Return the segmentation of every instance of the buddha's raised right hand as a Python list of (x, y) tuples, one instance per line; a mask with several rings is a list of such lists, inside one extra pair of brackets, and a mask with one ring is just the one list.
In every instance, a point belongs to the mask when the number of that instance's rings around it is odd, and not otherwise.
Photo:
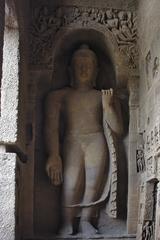
[(61, 184), (62, 184), (63, 180), (62, 167), (62, 161), (60, 156), (50, 156), (48, 159), (46, 166), (46, 170), (49, 177), (50, 178), (53, 185), (57, 186)]

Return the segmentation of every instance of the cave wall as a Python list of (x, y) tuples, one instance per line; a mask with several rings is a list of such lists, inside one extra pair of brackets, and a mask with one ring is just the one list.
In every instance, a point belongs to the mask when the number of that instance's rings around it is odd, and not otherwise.
[(160, 155), (160, 73), (159, 69), (160, 49), (159, 40), (160, 42), (160, 14), (159, 10), (160, 6), (160, 2), (156, 0), (150, 1), (145, 1), (141, 0), (139, 4), (138, 14), (139, 24), (139, 66), (140, 70), (139, 91), (139, 103), (138, 126), (139, 139), (138, 146), (139, 153), (142, 157), (137, 157), (140, 179), (140, 197), (139, 208), (138, 231), (137, 236), (140, 237), (145, 236), (147, 230), (155, 239), (159, 239), (159, 214), (160, 210), (159, 199), (159, 191), (160, 165), (159, 153)]
[[(129, 92), (127, 93), (136, 91), (135, 84), (138, 74), (138, 69), (137, 34), (136, 1), (100, 1), (102, 2), (94, 1), (47, 1), (32, 1), (30, 7), (31, 7), (30, 16), (30, 46), (29, 57), (30, 79), (28, 84), (30, 93), (30, 112), (33, 117), (31, 121), (34, 137), (30, 145), (28, 156), (30, 160), (30, 172), (34, 181), (28, 183), (33, 189), (32, 196), (33, 200), (26, 208), (31, 213), (34, 226), (29, 225), (28, 229), (30, 229), (26, 235), (42, 235), (55, 233), (58, 226), (60, 209), (57, 203), (57, 197), (59, 193), (59, 189), (51, 186), (49, 180), (45, 172), (45, 143), (43, 137), (44, 115), (44, 103), (45, 97), (49, 91), (61, 88), (69, 84), (66, 78), (66, 72), (64, 69), (68, 60), (66, 56), (71, 55), (74, 50), (82, 43), (87, 41), (96, 52), (102, 60), (103, 69), (106, 71), (102, 77), (109, 76), (110, 80), (110, 84), (103, 83), (99, 84), (99, 89), (104, 88), (115, 87), (115, 81), (118, 87), (123, 87)], [(133, 131), (133, 126), (134, 116), (130, 124), (130, 135), (126, 141), (129, 145), (126, 149), (126, 155), (129, 155), (129, 183), (128, 212), (127, 220), (124, 233), (135, 234), (136, 230), (137, 208), (137, 196), (135, 192), (137, 185), (136, 177), (137, 176), (135, 156), (133, 153), (136, 146)], [(120, 24), (122, 20), (121, 15), (126, 14), (129, 26), (125, 34), (121, 31)], [(135, 94), (130, 94), (131, 116), (136, 114), (132, 110), (132, 105), (134, 109)], [(106, 10), (111, 11), (111, 22), (106, 14)], [(29, 224), (29, 215), (24, 221), (24, 226)], [(43, 217), (47, 213), (48, 221)], [(107, 63), (110, 70), (107, 72)], [(115, 28), (109, 25), (115, 24)], [(112, 83), (110, 79), (115, 79)]]
[[(21, 160), (27, 163), (16, 166), (17, 156), (3, 153), (1, 158), (2, 166), (0, 166), (2, 177), (8, 167), (13, 171), (6, 173), (6, 179), (3, 183), (4, 185), (11, 180), (11, 197), (12, 205), (8, 210), (12, 218), (13, 228), (7, 233), (11, 235), (10, 239), (15, 239), (15, 229), (18, 229), (17, 240), (19, 235), (21, 239), (35, 239), (37, 235), (42, 236), (46, 233), (50, 235), (56, 231), (59, 214), (59, 208), (56, 197), (60, 190), (52, 187), (45, 172), (45, 163), (43, 133), (43, 126), (44, 100), (47, 93), (52, 89), (60, 88), (66, 85), (62, 75), (57, 83), (54, 79), (56, 67), (55, 60), (63, 57), (68, 49), (64, 47), (62, 56), (56, 53), (57, 46), (61, 49), (62, 45), (57, 45), (58, 39), (72, 41), (78, 37), (78, 35), (71, 38), (67, 36), (66, 32), (80, 28), (79, 34), (83, 33), (84, 39), (90, 42), (100, 56), (104, 55), (108, 56), (107, 60), (103, 61), (104, 69), (108, 63), (112, 71), (106, 72), (115, 81), (109, 85), (114, 87), (117, 80), (119, 87), (125, 87), (130, 94), (130, 120), (127, 153), (129, 157), (128, 169), (129, 173), (128, 212), (127, 221), (120, 237), (124, 234), (126, 239), (131, 233), (135, 237), (137, 222), (137, 174), (135, 153), (137, 146), (137, 127), (136, 122), (139, 110), (137, 100), (138, 65), (137, 34), (137, 25), (136, 17), (137, 1), (130, 0), (128, 1), (121, 0), (111, 1), (76, 1), (72, 0), (68, 1), (36, 1), (30, 1), (30, 5), (17, 4), (19, 20), (19, 29), (15, 28), (20, 39), (16, 46), (17, 51), (16, 62), (13, 55), (12, 64), (17, 66), (15, 75), (9, 64), (11, 58), (7, 55), (4, 71), (7, 81), (2, 83), (11, 83), (7, 89), (2, 88), (6, 105), (10, 108), (3, 107), (7, 120), (2, 122), (1, 135), (1, 143), (7, 147), (4, 151), (16, 152)], [(129, 30), (124, 34), (119, 27), (121, 19), (118, 14), (122, 11), (132, 17), (129, 20)], [(110, 18), (118, 24), (116, 28), (108, 27), (108, 19), (103, 20), (103, 14), (106, 10), (113, 11), (115, 16)], [(96, 34), (90, 31), (90, 39), (85, 37), (84, 30), (97, 30), (100, 34)], [(45, 15), (54, 15), (49, 25), (45, 25), (49, 17)], [(10, 127), (14, 134), (14, 139), (10, 138), (8, 131)], [(142, 90), (142, 94), (140, 99), (146, 100), (144, 96), (148, 91)], [(59, 18), (59, 8), (64, 10), (64, 15)], [(80, 13), (78, 20), (75, 14), (75, 9), (79, 9)], [(9, 47), (5, 47), (6, 51), (12, 50), (9, 54), (14, 50), (10, 44)], [(16, 90), (12, 100), (7, 94), (13, 92)], [(106, 37), (105, 41), (98, 38), (103, 33)], [(4, 209), (8, 206), (4, 203), (9, 199), (4, 197), (3, 205)], [(13, 29), (7, 29), (6, 36), (12, 33)], [(16, 101), (16, 111), (12, 106), (14, 98)], [(95, 10), (95, 16), (88, 16), (92, 10)], [(118, 222), (116, 235), (120, 235), (119, 226)], [(11, 118), (9, 120), (7, 112), (11, 114)], [(92, 42), (92, 35), (97, 41)], [(103, 44), (101, 49), (96, 46)], [(10, 155), (12, 158), (12, 164), (10, 164)], [(16, 191), (18, 189), (18, 194), (15, 199)], [(8, 235), (2, 239), (9, 239)], [(139, 9), (144, 8), (143, 3)], [(141, 44), (142, 50), (145, 44)], [(14, 88), (14, 80), (17, 84)], [(8, 166), (4, 163), (8, 160)], [(13, 74), (8, 77), (9, 72)], [(15, 180), (17, 185), (15, 191)], [(4, 187), (3, 196), (6, 191)], [(156, 12), (156, 8), (151, 11)], [(143, 89), (143, 79), (141, 84)], [(99, 90), (103, 87), (99, 85)], [(11, 174), (10, 179), (7, 174)], [(46, 221), (44, 216), (48, 216)], [(113, 225), (109, 221), (108, 225)], [(109, 48), (107, 49), (104, 41)], [(7, 46), (7, 40), (4, 45)], [(16, 214), (14, 217), (14, 210)]]

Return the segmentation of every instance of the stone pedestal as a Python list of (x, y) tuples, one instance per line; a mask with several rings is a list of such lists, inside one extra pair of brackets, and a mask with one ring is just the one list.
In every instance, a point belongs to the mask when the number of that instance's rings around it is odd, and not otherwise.
[(136, 236), (134, 235), (129, 235), (113, 236), (103, 236), (101, 235), (89, 238), (90, 237), (83, 237), (79, 235), (80, 236), (76, 235), (78, 236), (74, 236), (58, 237), (42, 237), (28, 238), (24, 239), (27, 240), (73, 240), (71, 239), (76, 240), (92, 240), (96, 239), (101, 240), (131, 240), (136, 239)]

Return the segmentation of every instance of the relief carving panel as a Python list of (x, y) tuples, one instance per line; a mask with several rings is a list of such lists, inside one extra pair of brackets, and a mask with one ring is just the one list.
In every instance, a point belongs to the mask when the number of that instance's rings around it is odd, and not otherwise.
[(48, 67), (52, 67), (52, 50), (57, 32), (63, 27), (91, 28), (95, 25), (97, 29), (102, 26), (104, 26), (106, 30), (111, 32), (117, 43), (120, 51), (125, 57), (127, 60), (128, 67), (132, 69), (137, 69), (138, 52), (137, 45), (137, 18), (135, 12), (116, 10), (118, 9), (109, 9), (87, 8), (71, 6), (63, 7), (59, 7), (55, 9), (51, 9), (46, 6), (40, 6), (34, 9), (33, 8), (30, 35), (30, 65), (45, 65)]

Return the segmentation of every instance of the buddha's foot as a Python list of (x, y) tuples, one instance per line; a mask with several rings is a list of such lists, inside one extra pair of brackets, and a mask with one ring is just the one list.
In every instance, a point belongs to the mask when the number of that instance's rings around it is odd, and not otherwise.
[(82, 235), (88, 236), (92, 236), (97, 234), (98, 232), (98, 230), (92, 226), (92, 224), (88, 221), (83, 220), (83, 221), (80, 222), (80, 231)]
[(73, 234), (73, 230), (72, 225), (73, 224), (67, 223), (63, 225), (59, 232), (59, 235), (67, 236), (68, 235), (72, 235)]

